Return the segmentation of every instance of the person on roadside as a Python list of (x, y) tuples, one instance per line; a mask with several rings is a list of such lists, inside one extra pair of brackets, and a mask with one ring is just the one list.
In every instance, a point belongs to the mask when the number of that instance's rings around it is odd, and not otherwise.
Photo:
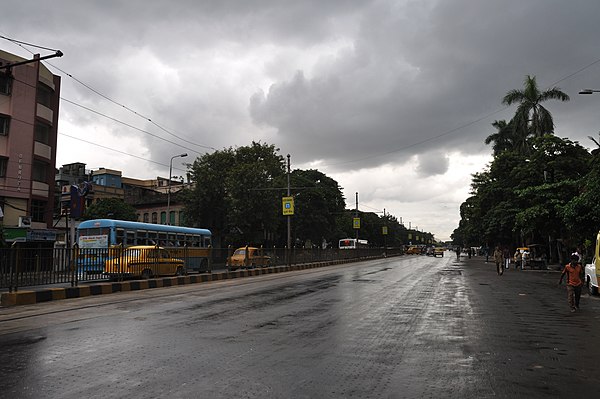
[(514, 255), (515, 269), (517, 271), (521, 263), (522, 255), (519, 249), (517, 249)]
[(460, 259), (461, 248), (458, 246), (455, 251), (456, 251), (457, 260), (461, 260)]
[(572, 313), (579, 309), (580, 300), (583, 281), (583, 269), (578, 257), (576, 254), (571, 254), (571, 262), (565, 266), (561, 274), (558, 284), (559, 286), (561, 284), (564, 276), (567, 275), (567, 299)]
[(579, 248), (576, 248), (572, 254), (570, 255), (574, 255), (577, 256), (579, 264), (580, 263), (581, 263), (582, 258), (581, 254), (579, 250)]
[(503, 254), (505, 261), (505, 269), (509, 269), (510, 261), (511, 257), (510, 255), (510, 251), (508, 247), (505, 247), (503, 250)]
[(493, 255), (494, 260), (496, 265), (496, 270), (498, 275), (503, 275), (504, 267), (504, 257), (503, 252), (498, 245), (495, 248)]

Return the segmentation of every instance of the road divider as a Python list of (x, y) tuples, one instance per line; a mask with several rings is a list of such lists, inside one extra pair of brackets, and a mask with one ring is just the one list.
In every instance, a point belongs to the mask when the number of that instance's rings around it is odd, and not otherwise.
[(101, 282), (71, 287), (57, 287), (2, 293), (0, 297), (0, 306), (4, 307), (22, 305), (28, 305), (50, 301), (116, 293), (118, 292), (133, 291), (182, 285), (202, 283), (230, 279), (257, 276), (265, 274), (288, 272), (323, 267), (372, 259), (378, 257), (366, 257), (360, 258), (344, 259), (301, 264), (279, 266), (218, 272), (172, 277), (162, 277), (143, 280), (134, 280), (115, 282)]

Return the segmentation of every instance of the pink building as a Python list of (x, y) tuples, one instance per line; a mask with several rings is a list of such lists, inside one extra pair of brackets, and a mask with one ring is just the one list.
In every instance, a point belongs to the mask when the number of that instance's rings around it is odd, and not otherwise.
[(40, 61), (27, 63), (9, 68), (3, 68), (8, 64), (24, 61), (25, 59), (0, 50), (0, 209), (2, 210), (4, 227), (29, 226), (33, 228), (43, 229), (52, 227), (54, 194), (54, 184), (60, 89), (60, 77), (52, 74)]

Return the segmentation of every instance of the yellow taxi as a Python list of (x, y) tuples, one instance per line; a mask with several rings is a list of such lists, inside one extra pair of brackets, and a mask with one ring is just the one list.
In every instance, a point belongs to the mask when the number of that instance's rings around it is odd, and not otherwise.
[(186, 269), (184, 260), (172, 257), (168, 250), (161, 247), (144, 245), (129, 247), (122, 251), (119, 255), (105, 261), (104, 275), (110, 279), (114, 279), (118, 277), (139, 277), (146, 279), (157, 276), (166, 275), (184, 275)]
[(435, 257), (439, 256), (443, 257), (445, 252), (444, 248), (440, 247), (435, 247), (433, 251), (434, 258)]
[(236, 249), (232, 255), (227, 258), (226, 265), (229, 270), (235, 270), (242, 267), (247, 268), (262, 267), (269, 266), (271, 261), (271, 257), (263, 254), (263, 249), (259, 248), (246, 246)]

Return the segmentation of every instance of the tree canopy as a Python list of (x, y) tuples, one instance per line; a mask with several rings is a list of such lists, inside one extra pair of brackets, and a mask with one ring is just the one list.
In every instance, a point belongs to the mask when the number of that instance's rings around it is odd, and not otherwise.
[(103, 199), (100, 199), (88, 207), (85, 211), (83, 216), (83, 220), (100, 219), (104, 218), (131, 221), (136, 221), (137, 219), (136, 209), (132, 206), (124, 202), (123, 200), (115, 198), (107, 198)]
[(485, 143), (493, 145), (493, 161), (482, 171), (473, 175), (470, 197), (461, 205), (461, 220), (452, 237), (456, 244), (472, 246), (500, 244), (511, 247), (535, 243), (548, 245), (550, 257), (557, 257), (562, 246), (575, 247), (600, 229), (600, 210), (597, 206), (600, 199), (600, 169), (598, 157), (594, 156), (578, 143), (554, 135), (554, 125), (551, 113), (539, 104), (549, 99), (568, 100), (568, 96), (555, 87), (542, 92), (537, 88), (535, 77), (526, 76), (524, 90), (510, 90), (503, 100), (503, 104), (519, 103), (515, 115), (510, 122), (496, 121), (491, 125), (498, 130), (486, 138)]

